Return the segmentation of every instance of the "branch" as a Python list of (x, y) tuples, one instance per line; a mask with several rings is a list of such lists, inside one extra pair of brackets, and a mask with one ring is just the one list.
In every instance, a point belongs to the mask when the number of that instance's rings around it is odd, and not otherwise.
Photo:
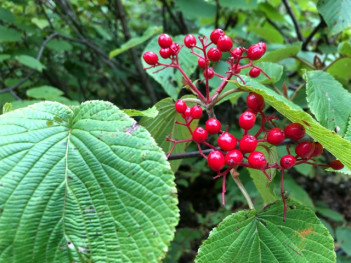
[(283, 0), (284, 5), (293, 22), (295, 29), (296, 32), (299, 40), (302, 41), (304, 41), (301, 31), (296, 18), (287, 0)]
[[(1, 93), (10, 92), (17, 100), (21, 100), (21, 98), (20, 98), (15, 94), (14, 89), (18, 88), (20, 86), (24, 83), (34, 74), (35, 70), (33, 69), (31, 69), (28, 73), (22, 80), (15, 84), (11, 86), (4, 89), (0, 90), (0, 95)], [(58, 35), (58, 33), (53, 33), (50, 35), (44, 40), (39, 50), (38, 54), (36, 58), (39, 62), (46, 46), (48, 42)]]
[(319, 30), (320, 29), (326, 25), (324, 20), (323, 19), (322, 17), (320, 22), (312, 31), (304, 41), (302, 45), (302, 49), (303, 51), (307, 51), (307, 46), (314, 36)]
[(241, 191), (247, 202), (250, 210), (254, 209), (254, 206), (252, 201), (248, 193), (245, 188), (241, 182), (239, 178), (239, 175), (235, 168), (231, 169), (230, 173), (234, 181), (238, 187), (240, 191)]

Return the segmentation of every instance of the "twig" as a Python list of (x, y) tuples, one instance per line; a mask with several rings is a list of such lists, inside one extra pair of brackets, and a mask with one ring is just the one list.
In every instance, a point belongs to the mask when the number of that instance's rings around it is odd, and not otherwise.
[(340, 57), (339, 57), (333, 61), (327, 66), (322, 69), (323, 71), (327, 71), (330, 67), (338, 61), (344, 58), (346, 58), (342, 56)]
[(297, 94), (305, 85), (305, 83), (302, 83), (294, 92), (290, 98), (291, 101), (293, 101)]
[(321, 16), (321, 20), (320, 22), (312, 31), (304, 41), (302, 45), (302, 49), (303, 51), (307, 51), (307, 46), (314, 36), (319, 30), (321, 28), (324, 26), (325, 26), (325, 22)]
[(290, 6), (290, 5), (287, 0), (283, 0), (284, 5), (293, 22), (295, 29), (296, 32), (299, 40), (302, 41), (304, 41), (304, 39), (302, 35), (301, 31), (296, 18)]
[(218, 24), (220, 16), (220, 10), (221, 6), (220, 5), (219, 0), (214, 1), (216, 2), (216, 13), (215, 24), (215, 28), (218, 28)]
[[(9, 92), (18, 100), (22, 100), (15, 94), (14, 90), (18, 87), (22, 85), (24, 83), (34, 74), (35, 70), (33, 69), (31, 69), (28, 73), (22, 80), (15, 84), (11, 86), (4, 89), (0, 90), (0, 94), (2, 93)], [(36, 58), (39, 62), (46, 46), (48, 42), (58, 35), (58, 33), (53, 33), (50, 35), (44, 40), (39, 50), (38, 54)]]
[(236, 170), (236, 169), (233, 168), (230, 172), (231, 175), (234, 181), (238, 187), (240, 191), (241, 191), (247, 202), (250, 210), (254, 209), (254, 206), (250, 197), (245, 188), (241, 182), (239, 178), (239, 176)]

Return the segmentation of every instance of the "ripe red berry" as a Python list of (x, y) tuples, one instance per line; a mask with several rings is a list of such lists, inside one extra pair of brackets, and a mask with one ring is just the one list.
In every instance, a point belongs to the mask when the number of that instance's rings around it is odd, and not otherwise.
[(158, 43), (161, 48), (169, 48), (171, 46), (172, 42), (173, 42), (171, 37), (167, 34), (161, 34), (158, 39)]
[(191, 106), (191, 110), (190, 114), (193, 119), (200, 119), (202, 115), (203, 110), (202, 109), (200, 106), (196, 105), (195, 104), (192, 108)]
[(222, 153), (223, 152), (217, 151), (213, 151), (209, 153), (207, 161), (210, 168), (211, 169), (215, 171), (219, 171), (220, 170), (224, 167), (225, 163), (225, 159)]
[(192, 138), (196, 143), (201, 143), (207, 140), (208, 136), (208, 134), (206, 130), (201, 127), (198, 127), (193, 131)]
[(191, 48), (195, 46), (196, 44), (196, 39), (194, 35), (190, 34), (189, 34), (187, 35), (186, 35), (184, 39), (184, 43), (186, 47)]
[(225, 159), (225, 163), (229, 166), (238, 165), (242, 162), (243, 158), (243, 155), (241, 151), (234, 149), (226, 154)]
[(295, 153), (299, 156), (306, 159), (310, 158), (314, 151), (315, 147), (316, 146), (312, 143), (308, 141), (303, 141), (299, 143), (298, 143), (295, 149)]
[(220, 36), (217, 41), (217, 45), (218, 49), (222, 51), (223, 52), (231, 51), (229, 50), (232, 48), (233, 44), (232, 40), (229, 36), (223, 35), (224, 36)]
[(175, 104), (175, 110), (179, 113), (184, 113), (186, 111), (187, 107), (186, 103), (182, 100), (177, 100)]
[(301, 124), (297, 123), (290, 123), (284, 130), (285, 136), (291, 139), (296, 141), (304, 137), (305, 133), (305, 129)]
[(218, 48), (214, 47), (213, 47), (209, 49), (207, 53), (208, 58), (210, 61), (214, 61), (217, 62), (221, 59), (222, 53)]
[[(204, 58), (199, 58), (198, 61), (198, 66), (201, 68), (205, 68), (206, 66), (206, 62)], [(207, 61), (207, 67), (209, 63)]]
[(290, 155), (285, 155), (284, 157), (283, 155), (280, 161), (280, 165), (285, 169), (289, 169), (294, 166), (296, 162), (296, 158), (294, 156)]
[(255, 151), (250, 154), (248, 158), (248, 162), (251, 167), (257, 169), (262, 169), (266, 167), (267, 162), (265, 157), (263, 153), (258, 151)]
[(335, 170), (340, 170), (344, 168), (344, 165), (338, 160), (333, 160), (335, 161), (331, 161), (329, 165), (330, 165), (331, 168)]
[(316, 142), (314, 142), (314, 147), (315, 145), (314, 151), (311, 156), (312, 157), (320, 156), (323, 152), (323, 147), (320, 143)]
[(239, 118), (239, 124), (242, 129), (247, 130), (251, 129), (254, 125), (256, 120), (256, 115), (253, 113), (249, 111), (245, 111), (244, 114), (243, 112)]
[(221, 127), (221, 122), (218, 120), (214, 118), (211, 118), (207, 120), (205, 124), (205, 128), (208, 133), (212, 134), (216, 134), (220, 131)]
[(186, 118), (190, 117), (191, 113), (191, 108), (189, 107), (187, 107), (185, 111), (184, 110), (184, 114), (183, 112), (181, 116), (185, 119), (188, 119)]
[(212, 68), (206, 68), (208, 69), (203, 71), (203, 75), (205, 78), (212, 79), (214, 76), (214, 72)]
[(150, 65), (154, 65), (157, 64), (158, 60), (158, 58), (157, 54), (151, 51), (148, 51), (143, 54), (143, 58), (146, 63)]
[(270, 144), (277, 145), (281, 144), (284, 140), (285, 139), (285, 135), (283, 130), (279, 128), (273, 128), (268, 132), (267, 139), (267, 140)]
[(230, 151), (234, 149), (235, 149), (237, 143), (237, 139), (231, 134), (227, 132), (225, 132), (219, 136), (217, 140), (217, 144), (225, 151)]
[(256, 137), (252, 135), (244, 135), (239, 142), (239, 147), (242, 152), (245, 153), (253, 152), (256, 148), (258, 143)]
[(175, 55), (178, 54), (179, 50), (180, 52), (180, 47), (178, 43), (173, 42), (170, 47), (171, 55)]
[(248, 58), (252, 60), (256, 60), (262, 57), (266, 50), (266, 44), (262, 42), (259, 42), (249, 47), (248, 51), (247, 49), (247, 54)]
[(210, 37), (211, 41), (215, 44), (217, 44), (217, 42), (220, 36), (221, 36), (225, 35), (224, 31), (221, 29), (216, 29), (212, 31), (210, 35)]
[(162, 58), (166, 59), (170, 57), (172, 54), (172, 50), (171, 52), (170, 48), (161, 48), (159, 52), (159, 54), (160, 54)]
[(249, 72), (250, 77), (255, 78), (259, 76), (261, 72), (261, 69), (256, 67), (252, 67)]
[(231, 52), (231, 55), (235, 58), (240, 58), (242, 56), (243, 52), (243, 50), (241, 48), (237, 47), (238, 48), (234, 48)]
[(256, 112), (262, 111), (263, 110), (265, 105), (264, 100), (264, 98), (259, 94), (252, 92), (250, 92), (246, 99), (246, 100), (248, 107)]

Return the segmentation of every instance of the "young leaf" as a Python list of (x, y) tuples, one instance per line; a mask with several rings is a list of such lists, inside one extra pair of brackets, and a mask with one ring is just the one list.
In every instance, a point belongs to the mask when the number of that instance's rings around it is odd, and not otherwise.
[(334, 155), (337, 158), (346, 166), (351, 169), (351, 142), (344, 139), (334, 132), (322, 126), (312, 118), (312, 116), (305, 112), (298, 106), (279, 94), (259, 83), (248, 78), (244, 78), (247, 84), (243, 85), (239, 82), (233, 81), (236, 85), (244, 90), (255, 92), (263, 96), (266, 102), (291, 121), (299, 123), (305, 127), (306, 133), (312, 137), (316, 141), (322, 144), (324, 148)]
[(149, 108), (146, 110), (141, 111), (133, 109), (124, 109), (123, 112), (127, 114), (127, 115), (132, 117), (135, 116), (140, 116), (152, 118), (155, 118), (158, 114), (159, 113), (156, 107), (156, 106), (151, 107), (153, 108)]
[(2, 114), (4, 114), (13, 110), (13, 107), (11, 103), (5, 103), (3, 106), (2, 110)]
[(320, 71), (309, 71), (305, 73), (307, 99), (310, 109), (320, 123), (324, 126), (331, 130), (339, 130), (338, 132), (342, 137), (346, 130), (347, 123), (351, 113), (351, 93), (344, 89), (341, 84), (337, 81), (328, 73)]
[(131, 39), (123, 44), (121, 47), (114, 50), (109, 53), (109, 57), (112, 58), (136, 46), (144, 42), (154, 35), (157, 34), (161, 33), (162, 31), (161, 27), (155, 26), (153, 27), (148, 27), (148, 28), (141, 37), (136, 37)]
[(295, 202), (289, 201), (286, 221), (283, 223), (283, 203), (280, 201), (272, 204), (259, 211), (254, 210), (238, 212), (227, 217), (215, 228), (211, 232), (208, 239), (202, 244), (195, 260), (196, 263), (207, 262), (251, 262), (260, 263), (283, 262), (313, 262), (334, 263), (336, 259), (333, 240), (328, 231), (315, 215), (313, 211)]
[(171, 240), (174, 236), (174, 230), (178, 220), (177, 200), (173, 174), (164, 154), (147, 131), (111, 103), (99, 101), (89, 101), (73, 108), (54, 102), (41, 102), (23, 109), (16, 110), (0, 116), (0, 262), (7, 262), (110, 262), (159, 262), (164, 255)]

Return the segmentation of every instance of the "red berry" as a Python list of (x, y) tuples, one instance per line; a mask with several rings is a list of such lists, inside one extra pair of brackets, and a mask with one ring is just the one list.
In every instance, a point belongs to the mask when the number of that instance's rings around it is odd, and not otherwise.
[(186, 118), (190, 117), (191, 113), (191, 108), (189, 107), (187, 107), (185, 111), (184, 110), (184, 114), (183, 112), (181, 116), (185, 119), (188, 119)]
[(225, 132), (219, 136), (217, 140), (217, 144), (225, 151), (230, 151), (234, 149), (235, 149), (237, 143), (237, 139), (231, 134), (227, 132)]
[(158, 60), (158, 58), (157, 54), (151, 51), (148, 51), (143, 54), (143, 58), (146, 63), (150, 65), (154, 65), (157, 64)]
[(169, 48), (171, 46), (172, 42), (173, 42), (171, 37), (167, 34), (161, 34), (158, 39), (158, 43), (161, 48)]
[(191, 108), (191, 113), (190, 113), (192, 118), (195, 119), (200, 119), (202, 115), (203, 110), (202, 109), (200, 106), (196, 105)]
[(265, 157), (263, 153), (258, 151), (255, 151), (250, 154), (248, 158), (248, 162), (251, 167), (257, 169), (262, 169), (266, 167), (267, 162)]
[(186, 103), (182, 100), (177, 100), (175, 104), (175, 108), (178, 113), (184, 113), (186, 111), (187, 107)]
[(210, 35), (210, 38), (213, 43), (216, 44), (217, 44), (217, 42), (220, 36), (221, 36), (225, 35), (224, 31), (221, 29), (215, 29), (215, 31), (214, 29)]
[(186, 35), (184, 39), (184, 43), (186, 47), (191, 48), (195, 46), (196, 44), (196, 39), (194, 35), (190, 34), (189, 34), (187, 35)]
[(259, 76), (261, 72), (261, 69), (256, 67), (252, 67), (249, 72), (250, 77), (255, 78)]
[(172, 50), (171, 52), (170, 48), (161, 48), (159, 52), (159, 54), (160, 54), (162, 58), (166, 59), (170, 57), (172, 54)]
[(173, 42), (170, 47), (171, 54), (174, 55), (178, 54), (179, 50), (180, 52), (180, 47), (178, 43)]
[(284, 130), (285, 136), (291, 139), (296, 141), (304, 137), (305, 133), (305, 129), (301, 124), (297, 123), (290, 123)]
[(229, 166), (238, 165), (242, 162), (243, 158), (243, 153), (242, 155), (241, 151), (234, 149), (226, 154), (225, 159), (225, 163)]
[(207, 72), (206, 70), (203, 71), (203, 75), (205, 78), (212, 79), (214, 76), (214, 72), (212, 68), (207, 68)]
[(207, 161), (210, 168), (211, 169), (215, 171), (219, 171), (220, 170), (224, 167), (225, 163), (225, 159), (223, 155), (220, 151), (213, 151), (209, 153)]
[(207, 67), (209, 63), (208, 62), (206, 63), (206, 62), (204, 58), (199, 58), (198, 61), (198, 66), (201, 68), (205, 68), (206, 66), (206, 64), (207, 64)]
[(206, 130), (201, 127), (198, 127), (193, 131), (192, 138), (196, 143), (201, 143), (207, 140), (208, 136), (208, 134)]
[(262, 57), (266, 50), (266, 44), (262, 42), (260, 42), (258, 43), (253, 45), (249, 47), (249, 49), (247, 51), (247, 55), (250, 60), (256, 60), (261, 58)]
[(220, 131), (221, 127), (221, 122), (218, 120), (214, 118), (211, 118), (207, 120), (205, 124), (205, 128), (208, 133), (212, 134), (216, 134)]
[(242, 152), (245, 153), (253, 152), (256, 148), (258, 143), (256, 137), (252, 135), (244, 135), (239, 142), (239, 147)]
[(314, 151), (311, 156), (311, 157), (315, 157), (321, 155), (323, 152), (323, 147), (320, 143), (316, 142), (315, 141), (314, 146), (315, 146)]
[(249, 111), (245, 111), (244, 114), (243, 112), (239, 118), (239, 124), (242, 129), (247, 130), (251, 129), (254, 125), (256, 120), (256, 115), (253, 113)]
[(290, 155), (285, 155), (284, 157), (283, 155), (280, 161), (280, 165), (285, 169), (289, 169), (294, 166), (296, 162), (296, 158), (294, 156)]
[(242, 56), (243, 52), (243, 50), (241, 48), (237, 47), (238, 48), (234, 48), (231, 52), (231, 55), (235, 58), (240, 58)]
[(218, 48), (214, 47), (213, 47), (209, 49), (207, 53), (208, 58), (210, 61), (214, 61), (217, 62), (221, 59), (222, 53)]
[(335, 170), (340, 170), (344, 168), (344, 165), (338, 160), (333, 160), (335, 161), (331, 161), (329, 165), (330, 165), (331, 168)]
[(299, 143), (298, 143), (295, 149), (295, 153), (299, 156), (306, 159), (310, 158), (314, 151), (315, 147), (316, 146), (312, 143), (308, 141), (303, 141)]
[(273, 128), (268, 132), (267, 139), (267, 140), (270, 144), (277, 145), (281, 144), (284, 140), (285, 139), (285, 135), (283, 130), (279, 128)]
[(256, 93), (250, 92), (246, 99), (246, 100), (248, 107), (256, 112), (262, 111), (264, 109), (265, 103), (264, 104), (264, 99), (261, 95)]
[(217, 41), (217, 45), (218, 49), (222, 51), (223, 52), (225, 52), (230, 51), (231, 47), (232, 49), (233, 43), (230, 37), (229, 37), (225, 35), (224, 36), (220, 36)]

